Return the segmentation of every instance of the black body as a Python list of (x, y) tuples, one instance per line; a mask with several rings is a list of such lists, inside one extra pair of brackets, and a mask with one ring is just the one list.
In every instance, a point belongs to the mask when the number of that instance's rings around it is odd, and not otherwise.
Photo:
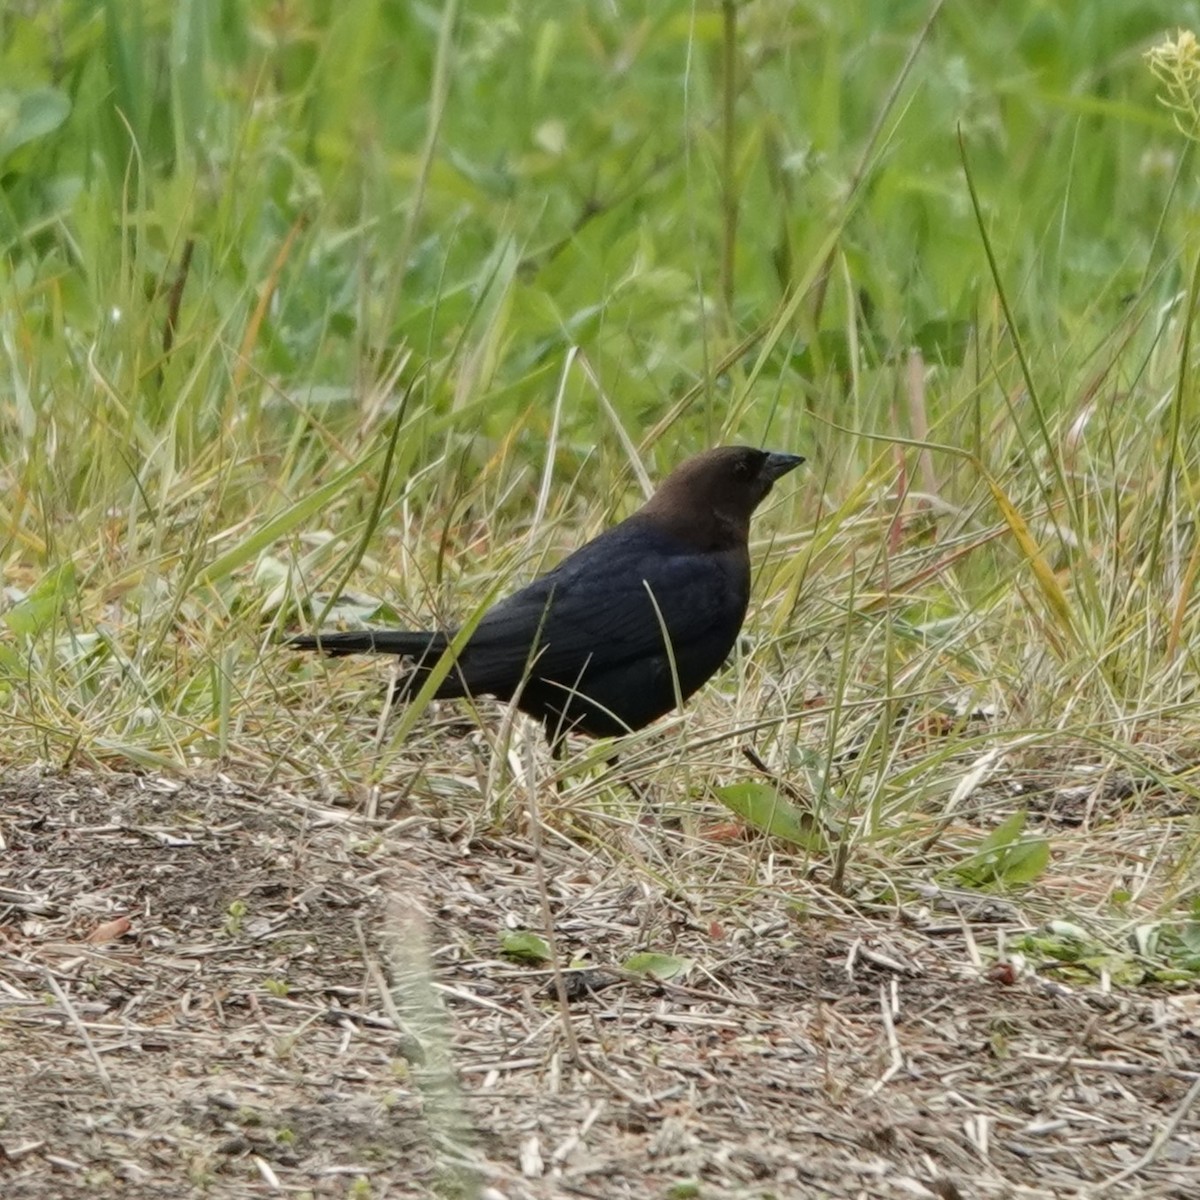
[[(569, 731), (610, 737), (643, 727), (687, 699), (721, 667), (733, 646), (744, 620), (750, 589), (749, 517), (776, 479), (802, 462), (802, 458), (743, 447), (722, 447), (690, 459), (674, 472), (641, 510), (577, 550), (555, 568), (491, 608), (476, 626), (435, 696), (439, 700), (486, 693), (507, 701), (518, 695), (518, 708), (541, 721), (554, 748)], [(366, 652), (393, 653), (415, 660), (413, 669), (400, 685), (401, 700), (414, 694), (453, 635), (441, 633), (380, 630), (295, 636), (290, 645), (337, 655)]]

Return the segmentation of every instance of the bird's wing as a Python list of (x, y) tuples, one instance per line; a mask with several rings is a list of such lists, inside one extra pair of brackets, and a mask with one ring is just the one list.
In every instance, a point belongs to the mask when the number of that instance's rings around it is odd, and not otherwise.
[(646, 530), (629, 531), (620, 526), (584, 546), (553, 570), (494, 606), (479, 623), (461, 660), (464, 674), (474, 691), (514, 685), (535, 655), (537, 675), (558, 680), (575, 679), (592, 660), (608, 667), (664, 651), (664, 625), (675, 653), (726, 625), (735, 636), (744, 612), (748, 571), (738, 571), (739, 561), (725, 555), (699, 553)]

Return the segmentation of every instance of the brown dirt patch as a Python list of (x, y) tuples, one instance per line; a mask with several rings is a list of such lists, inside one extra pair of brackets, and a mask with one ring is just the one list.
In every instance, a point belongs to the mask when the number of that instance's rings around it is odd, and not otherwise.
[[(527, 839), (477, 836), (466, 823), (415, 817), (384, 824), (316, 805), (279, 788), (258, 792), (228, 780), (20, 773), (0, 783), (0, 1047), (0, 1193), (8, 1200), (54, 1197), (270, 1196), (685, 1197), (1194, 1197), (1200, 1194), (1200, 1049), (1196, 996), (1071, 990), (1030, 974), (1008, 984), (988, 970), (993, 951), (1023, 919), (1011, 906), (867, 913), (850, 909), (785, 862), (734, 856), (726, 889), (698, 863), (689, 885), (687, 835), (674, 830), (633, 830), (618, 859), (549, 834), (540, 857), (560, 955), (597, 968), (565, 1020), (549, 973), (502, 959), (497, 938), (504, 928), (542, 928), (538, 857)], [(611, 968), (644, 948), (686, 956), (695, 963), (682, 986), (634, 980)], [(648, 865), (667, 843), (674, 854), (671, 891)]]

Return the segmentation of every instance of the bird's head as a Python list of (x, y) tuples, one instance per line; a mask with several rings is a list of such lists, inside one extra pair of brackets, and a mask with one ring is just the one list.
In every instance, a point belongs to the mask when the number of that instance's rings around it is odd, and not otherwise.
[(685, 460), (664, 481), (641, 511), (688, 541), (716, 548), (744, 543), (748, 533), (750, 517), (778, 479), (805, 461), (803, 457), (742, 446), (721, 446)]

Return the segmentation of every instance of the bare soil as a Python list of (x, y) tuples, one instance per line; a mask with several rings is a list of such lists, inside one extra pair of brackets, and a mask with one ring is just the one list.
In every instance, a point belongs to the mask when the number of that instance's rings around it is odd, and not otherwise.
[[(617, 854), (559, 834), (488, 836), (464, 820), (416, 815), (385, 823), (316, 804), (281, 787), (255, 789), (228, 779), (20, 772), (0, 779), (0, 1194), (7, 1200), (88, 1197), (622, 1197), (1174, 1197), (1200, 1197), (1200, 1005), (1195, 994), (1083, 988), (996, 964), (1006, 938), (1029, 922), (1014, 904), (942, 896), (943, 904), (851, 906), (827, 893), (802, 865), (732, 845), (719, 873), (688, 867), (689, 834), (662, 826), (636, 831)], [(559, 961), (587, 964), (564, 974), (565, 1007), (552, 973), (502, 956), (500, 934), (527, 928), (544, 936), (548, 903)], [(618, 966), (643, 949), (687, 957), (692, 969), (672, 983), (630, 976)], [(677, 855), (669, 876), (652, 865), (665, 844)]]

